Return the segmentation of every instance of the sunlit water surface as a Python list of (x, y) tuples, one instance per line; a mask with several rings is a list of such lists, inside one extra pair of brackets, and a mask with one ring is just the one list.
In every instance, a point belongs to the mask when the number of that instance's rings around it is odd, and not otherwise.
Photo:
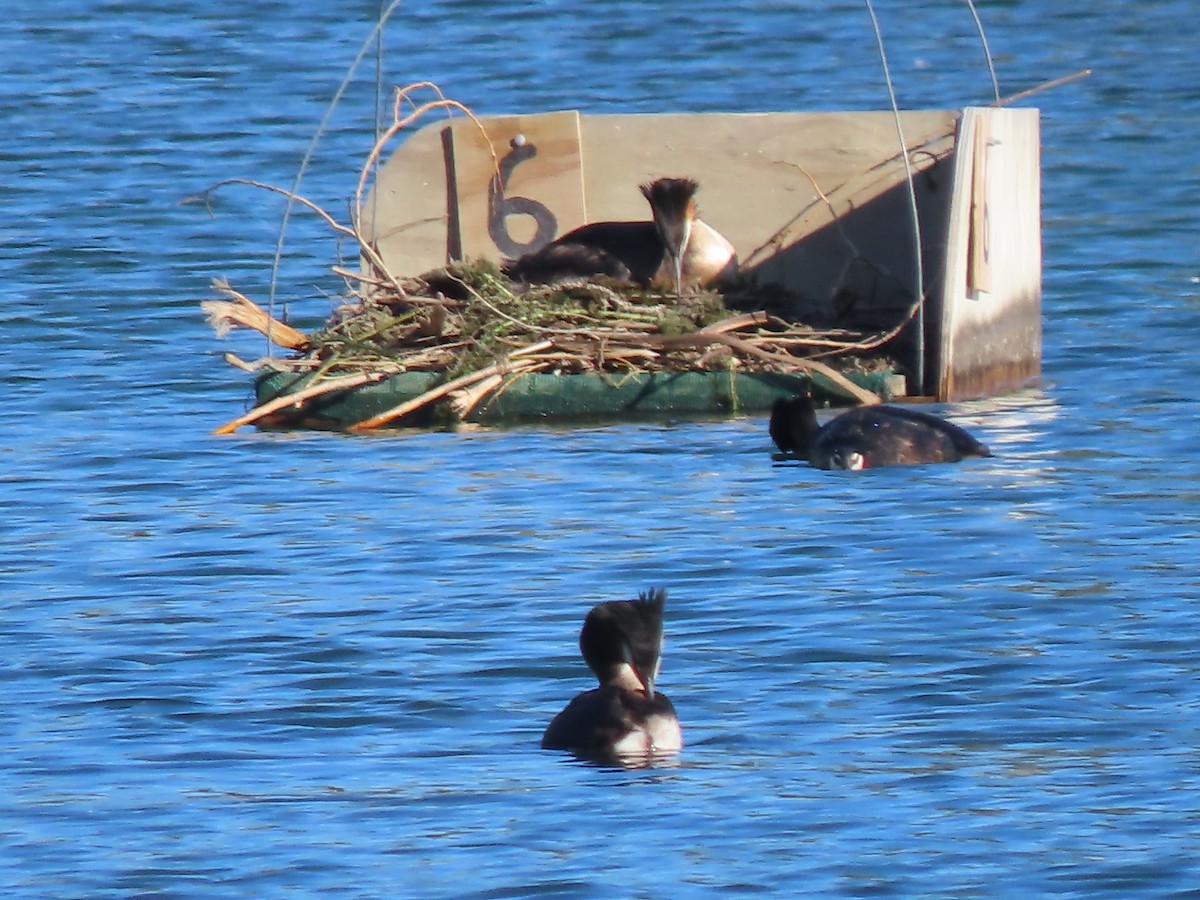
[[(227, 176), (290, 185), (308, 141), (379, 9), (373, 2), (47, 2), (12, 10), (0, 35), (0, 176), (7, 214), (0, 249), (0, 383), (8, 408), (0, 438), (0, 622), (5, 702), (0, 713), (0, 882), (9, 896), (596, 895), (722, 894), (1143, 896), (1184, 894), (1200, 883), (1200, 653), (1197, 649), (1198, 365), (1199, 41), (1188, 2), (1093, 3), (1085, 13), (1049, 2), (980, 3), (1004, 94), (1090, 66), (1093, 77), (1035, 97), (1044, 114), (1045, 382), (1033, 392), (942, 409), (991, 445), (997, 456), (953, 466), (836, 474), (772, 463), (764, 420), (351, 438), (325, 434), (209, 434), (248, 402), (248, 378), (220, 362), (221, 350), (260, 355), (254, 337), (217, 342), (197, 311), (213, 275), (265, 295), (282, 206), (263, 192), (229, 188), (208, 213), (178, 200)], [(856, 3), (545, 3), (456, 2), (401, 6), (384, 41), (387, 84), (430, 79), (480, 112), (883, 108), (887, 101), (866, 9)], [(589, 682), (574, 643), (587, 607), (668, 586), (668, 645), (660, 684), (678, 707), (688, 743), (676, 766), (628, 772), (585, 765), (536, 748), (544, 723)], [(965, 5), (880, 10), (901, 105), (949, 109), (990, 99), (985, 60)], [(344, 210), (374, 125), (375, 70), (368, 64), (350, 86), (305, 178), (303, 192), (331, 210)], [(326, 315), (334, 241), (314, 216), (295, 218), (278, 291), (301, 326)]]

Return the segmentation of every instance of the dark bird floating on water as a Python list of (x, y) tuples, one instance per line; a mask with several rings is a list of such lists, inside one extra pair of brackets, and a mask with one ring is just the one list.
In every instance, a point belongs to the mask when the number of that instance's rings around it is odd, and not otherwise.
[(652, 208), (652, 222), (595, 222), (573, 230), (540, 249), (505, 264), (504, 271), (510, 278), (531, 283), (548, 283), (576, 277), (604, 276), (645, 286), (673, 287), (677, 294), (690, 287), (707, 286), (731, 277), (738, 271), (734, 245), (695, 215), (697, 182), (689, 178), (662, 178), (639, 187)]
[(774, 401), (769, 424), (770, 436), (781, 451), (807, 459), (811, 465), (823, 469), (861, 469), (888, 466), (959, 461), (968, 457), (987, 457), (991, 455), (987, 447), (961, 428), (928, 413), (891, 406), (862, 406), (846, 411), (823, 426), (819, 425), (811, 397), (802, 395)]
[(578, 640), (584, 660), (600, 681), (599, 687), (576, 696), (548, 725), (540, 745), (545, 749), (570, 750), (585, 758), (629, 764), (647, 764), (682, 749), (682, 733), (671, 701), (654, 687), (660, 667), (666, 590), (652, 589), (633, 600), (606, 602), (593, 607), (586, 617)]

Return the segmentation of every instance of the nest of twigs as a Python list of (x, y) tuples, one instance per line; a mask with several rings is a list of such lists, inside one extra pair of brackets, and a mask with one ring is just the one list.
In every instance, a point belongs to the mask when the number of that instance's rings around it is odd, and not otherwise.
[(401, 282), (402, 293), (381, 282), (336, 311), (325, 326), (311, 335), (307, 355), (337, 371), (355, 371), (385, 363), (410, 371), (438, 371), (454, 379), (518, 354), (526, 361), (523, 368), (567, 374), (590, 372), (726, 370), (732, 365), (747, 371), (807, 369), (809, 361), (831, 355), (846, 355), (856, 347), (865, 347), (862, 336), (842, 329), (824, 329), (788, 322), (763, 309), (743, 313), (729, 307), (725, 295), (711, 290), (678, 296), (600, 280), (529, 286), (510, 283), (492, 262), (479, 260), (451, 265)]

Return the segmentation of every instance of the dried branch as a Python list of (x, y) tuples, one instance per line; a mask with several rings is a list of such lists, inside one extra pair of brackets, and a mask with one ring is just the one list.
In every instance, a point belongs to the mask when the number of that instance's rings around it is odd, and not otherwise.
[(1025, 99), (1040, 92), (1060, 86), (1092, 75), (1093, 71), (1090, 67), (1082, 70), (1041, 83), (1030, 88), (1008, 96), (989, 104), (995, 107), (1002, 107)]
[(296, 329), (271, 317), (267, 312), (232, 287), (224, 279), (214, 279), (212, 287), (230, 297), (232, 301), (211, 300), (202, 302), (201, 307), (209, 324), (220, 338), (239, 327), (246, 327), (259, 332), (280, 347), (298, 350), (306, 349), (310, 343), (309, 337)]
[[(522, 351), (516, 351), (507, 358), (482, 369), (472, 372), (433, 388), (419, 396), (351, 427), (351, 431), (360, 432), (372, 430), (410, 414), (454, 391), (468, 387), (495, 374), (508, 374), (534, 367), (541, 367), (541, 363), (526, 361), (511, 362), (512, 357), (520, 355)], [(544, 341), (526, 348), (526, 352), (535, 353), (552, 345), (550, 341)]]
[(244, 425), (253, 423), (279, 410), (291, 407), (301, 409), (305, 403), (313, 398), (334, 392), (346, 390), (386, 378), (392, 372), (380, 370), (349, 375), (310, 385), (302, 390), (278, 398), (260, 406), (214, 430), (213, 435), (231, 434)]

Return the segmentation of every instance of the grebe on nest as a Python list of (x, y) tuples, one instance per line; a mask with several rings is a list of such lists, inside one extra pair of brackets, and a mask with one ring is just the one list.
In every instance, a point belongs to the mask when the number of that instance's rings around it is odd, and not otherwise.
[(550, 723), (540, 743), (543, 749), (570, 750), (583, 757), (627, 764), (646, 764), (682, 749), (681, 730), (671, 701), (653, 687), (659, 671), (663, 634), (663, 617), (667, 591), (653, 588), (634, 600), (606, 602), (593, 607), (586, 617), (578, 641), (585, 661), (600, 681), (599, 687), (576, 696)]
[(689, 178), (664, 178), (639, 186), (653, 213), (652, 222), (596, 222), (573, 230), (540, 249), (505, 264), (504, 271), (511, 279), (533, 283), (547, 283), (575, 277), (604, 276), (645, 286), (673, 287), (677, 294), (692, 286), (704, 287), (729, 278), (738, 272), (734, 246), (716, 230), (696, 217), (697, 182)]
[(814, 466), (823, 469), (861, 469), (888, 466), (959, 461), (968, 457), (989, 457), (989, 449), (961, 428), (928, 413), (891, 406), (861, 406), (847, 411), (820, 427), (815, 410), (810, 396), (801, 395), (774, 401), (769, 424), (770, 436), (781, 451), (805, 458)]

